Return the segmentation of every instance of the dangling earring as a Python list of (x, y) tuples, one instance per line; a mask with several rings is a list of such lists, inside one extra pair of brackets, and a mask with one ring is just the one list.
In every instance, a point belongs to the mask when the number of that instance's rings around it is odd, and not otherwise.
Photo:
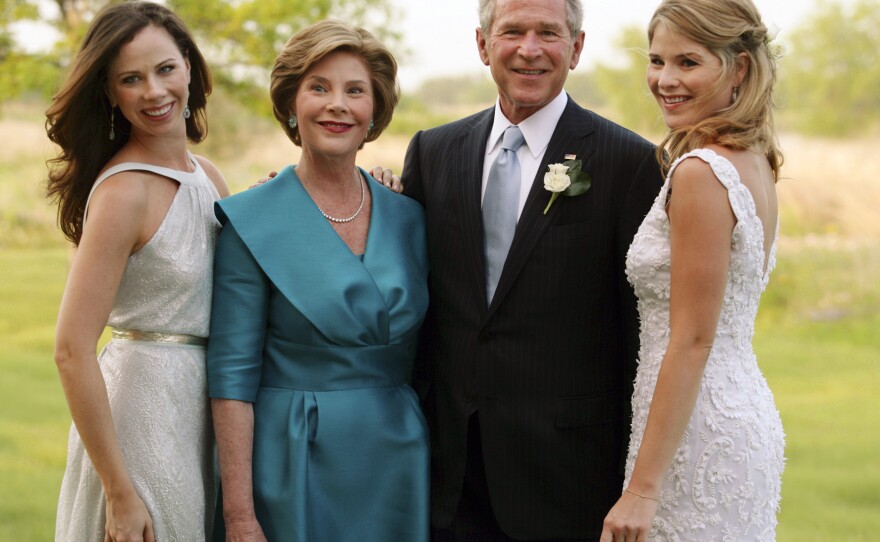
[(111, 107), (111, 112), (110, 127), (109, 138), (111, 141), (115, 139), (115, 107)]
[(297, 119), (295, 114), (291, 115), (288, 120), (288, 126), (292, 129), (296, 129), (298, 124)]
[(370, 122), (368, 129), (368, 133), (372, 131), (373, 131), (374, 127), (375, 127), (373, 119), (371, 119)]
[(738, 87), (734, 87), (732, 93), (731, 104), (735, 103), (738, 97), (738, 88), (740, 87), (736, 86)]
[(188, 105), (186, 105), (183, 112), (183, 117), (184, 119), (188, 119), (191, 117), (191, 113), (190, 109)]

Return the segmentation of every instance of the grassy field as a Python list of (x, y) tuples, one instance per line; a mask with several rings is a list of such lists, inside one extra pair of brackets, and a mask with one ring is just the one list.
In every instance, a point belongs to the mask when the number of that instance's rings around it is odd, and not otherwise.
[(62, 248), (50, 249), (0, 249), (0, 341), (0, 368), (4, 377), (0, 380), (0, 541), (50, 541), (54, 531), (54, 509), (64, 465), (66, 450), (66, 436), (70, 421), (52, 358), (52, 341), (55, 317), (66, 274), (67, 252)]
[[(880, 220), (876, 212), (880, 199), (878, 141), (820, 141), (786, 137), (782, 141), (787, 157), (786, 178), (780, 185), (784, 238), (780, 241), (779, 260), (761, 307), (755, 344), (759, 360), (777, 400), (787, 435), (787, 458), (778, 539), (784, 542), (877, 541), (880, 528), (880, 364)], [(43, 139), (39, 115), (27, 110), (0, 120), (0, 274), (0, 492), (0, 541), (41, 541), (51, 539), (54, 528), (54, 511), (64, 465), (69, 418), (52, 359), (54, 321), (68, 266), (69, 250), (62, 244), (52, 222), (54, 210), (42, 198), (43, 162), (51, 149)], [(297, 159), (292, 146), (282, 137), (270, 136), (258, 145), (244, 146), (234, 155), (210, 155), (223, 170), (235, 192), (266, 170)], [(366, 146), (361, 164), (384, 163), (399, 169), (406, 143), (403, 137)]]

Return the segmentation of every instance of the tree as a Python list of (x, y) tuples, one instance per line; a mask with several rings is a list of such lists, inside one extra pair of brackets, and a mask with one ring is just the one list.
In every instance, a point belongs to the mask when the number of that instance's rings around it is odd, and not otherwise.
[[(333, 18), (364, 26), (372, 31), (389, 46), (400, 42), (400, 34), (386, 29), (394, 27), (395, 13), (389, 0), (166, 0), (166, 4), (182, 18), (193, 33), (214, 74), (218, 85), (242, 97), (259, 96), (259, 100), (246, 102), (262, 104), (265, 108), (268, 70), (281, 47), (295, 31), (317, 20)], [(0, 0), (0, 73), (6, 73), (14, 63), (29, 58), (38, 58), (45, 66), (54, 68), (54, 88), (61, 70), (67, 66), (78, 48), (89, 22), (108, 0)], [(22, 21), (40, 22), (55, 28), (61, 37), (53, 50), (45, 55), (28, 55), (12, 38), (9, 25)], [(15, 86), (4, 75), (0, 79), (0, 98), (7, 98), (28, 89), (28, 82)], [(40, 3), (56, 7), (54, 15), (42, 15), (37, 8)]]
[[(395, 18), (395, 12), (389, 0), (283, 0), (279, 1), (249, 0), (169, 0), (168, 4), (191, 28), (216, 76), (219, 85), (243, 98), (245, 103), (259, 103), (269, 110), (265, 97), (268, 86), (268, 72), (274, 59), (286, 41), (299, 29), (318, 20), (332, 18), (364, 26), (389, 45), (400, 42), (400, 34), (387, 30)], [(251, 98), (259, 97), (255, 102)]]
[(805, 133), (838, 136), (863, 132), (877, 126), (880, 121), (880, 28), (880, 0), (860, 0), (848, 9), (835, 2), (822, 1), (805, 23), (793, 32), (790, 39), (790, 48), (782, 60), (779, 99), (782, 118), (794, 128)]
[(18, 20), (34, 18), (37, 13), (36, 7), (24, 0), (0, 0), (0, 103), (6, 100), (20, 95), (26, 91), (34, 89), (44, 90), (54, 83), (56, 72), (42, 55), (26, 54), (17, 47), (11, 27), (12, 23)]

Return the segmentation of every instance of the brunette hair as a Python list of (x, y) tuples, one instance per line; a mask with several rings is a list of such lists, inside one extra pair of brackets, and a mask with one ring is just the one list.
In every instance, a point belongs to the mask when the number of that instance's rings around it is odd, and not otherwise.
[(783, 160), (776, 138), (773, 121), (773, 90), (776, 79), (778, 53), (770, 44), (772, 38), (752, 0), (663, 0), (649, 23), (648, 38), (650, 43), (659, 24), (663, 24), (669, 31), (700, 44), (721, 60), (722, 76), (717, 83), (720, 88), (737, 70), (737, 59), (742, 52), (748, 56), (748, 68), (743, 79), (736, 89), (736, 98), (731, 105), (694, 125), (671, 130), (658, 147), (657, 156), (665, 173), (678, 157), (693, 149), (712, 143), (739, 150), (757, 147), (765, 154), (777, 180)]
[[(112, 115), (113, 108), (107, 95), (107, 71), (122, 46), (132, 41), (139, 32), (150, 25), (165, 29), (176, 43), (180, 51), (190, 64), (189, 107), (192, 115), (185, 121), (187, 139), (196, 144), (207, 135), (206, 103), (212, 87), (209, 69), (190, 32), (176, 14), (160, 4), (136, 1), (107, 6), (99, 12), (88, 29), (81, 48), (66, 79), (46, 112), (46, 129), (49, 139), (60, 147), (59, 155), (47, 162), (49, 169), (47, 195), (58, 203), (58, 220), (60, 228), (69, 240), (77, 245), (82, 235), (84, 208), (90, 191), (99, 172), (115, 153), (129, 140), (131, 124), (122, 114)], [(108, 138), (111, 128), (115, 133), (115, 139)]]
[(274, 115), (288, 136), (298, 146), (302, 145), (298, 128), (291, 128), (288, 122), (301, 81), (310, 68), (331, 53), (342, 51), (354, 54), (363, 60), (369, 73), (374, 94), (373, 128), (368, 131), (365, 142), (376, 140), (390, 122), (399, 99), (399, 90), (397, 82), (397, 63), (388, 49), (367, 30), (337, 21), (325, 20), (302, 29), (290, 38), (277, 58), (271, 73), (270, 92)]

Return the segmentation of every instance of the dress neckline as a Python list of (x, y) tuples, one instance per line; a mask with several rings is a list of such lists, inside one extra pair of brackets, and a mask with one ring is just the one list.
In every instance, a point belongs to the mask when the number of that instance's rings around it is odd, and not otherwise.
[(197, 187), (205, 185), (206, 174), (190, 151), (186, 155), (195, 168), (192, 172), (174, 169), (157, 165), (138, 162), (123, 162), (110, 167), (97, 178), (91, 188), (83, 212), (83, 225), (86, 222), (89, 204), (95, 191), (99, 185), (114, 175), (127, 171), (148, 171), (174, 180), (183, 185)]

